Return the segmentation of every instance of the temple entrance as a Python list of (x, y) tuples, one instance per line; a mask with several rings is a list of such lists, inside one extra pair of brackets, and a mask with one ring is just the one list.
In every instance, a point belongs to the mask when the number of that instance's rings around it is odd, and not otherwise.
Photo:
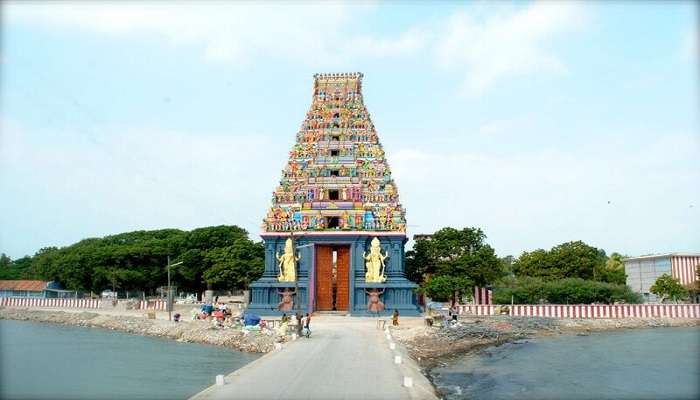
[(350, 246), (330, 246), (316, 246), (316, 310), (323, 311), (348, 311), (349, 297), (350, 248)]

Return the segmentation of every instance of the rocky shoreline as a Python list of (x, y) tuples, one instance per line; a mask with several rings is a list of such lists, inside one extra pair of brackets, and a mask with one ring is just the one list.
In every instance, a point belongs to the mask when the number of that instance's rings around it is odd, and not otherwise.
[(405, 347), (412, 358), (416, 360), (427, 377), (432, 382), (430, 371), (435, 367), (447, 365), (456, 358), (475, 353), (485, 348), (523, 340), (561, 335), (586, 335), (624, 329), (637, 329), (667, 327), (700, 327), (700, 319), (660, 318), (594, 319), (564, 319), (527, 317), (493, 316), (495, 317), (461, 317), (458, 324), (447, 328), (436, 325), (432, 327), (419, 326), (392, 328), (392, 335)]
[(157, 320), (149, 319), (136, 315), (112, 315), (89, 311), (77, 312), (53, 310), (49, 311), (17, 308), (0, 308), (0, 319), (28, 321), (107, 329), (148, 336), (158, 337), (185, 342), (205, 344), (225, 347), (234, 350), (248, 352), (265, 353), (273, 350), (278, 339), (276, 335), (268, 335), (257, 332), (248, 333), (239, 328), (218, 328), (206, 321), (184, 321), (177, 323), (165, 320)]

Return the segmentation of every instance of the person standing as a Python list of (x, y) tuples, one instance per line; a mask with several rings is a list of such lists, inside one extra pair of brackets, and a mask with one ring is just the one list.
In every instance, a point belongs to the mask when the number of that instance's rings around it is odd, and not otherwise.
[(456, 323), (458, 319), (458, 311), (456, 305), (452, 305), (454, 306), (451, 306), (448, 312), (449, 319), (453, 322)]
[(308, 338), (310, 337), (310, 322), (311, 318), (309, 314), (307, 312), (306, 314), (302, 319), (302, 325), (303, 327), (302, 334)]
[(396, 309), (395, 309), (392, 315), (392, 325), (394, 326), (398, 326), (399, 324), (399, 311)]
[(301, 337), (302, 333), (302, 327), (303, 329), (302, 322), (302, 318), (300, 314), (300, 313), (297, 312), (295, 316), (296, 318), (296, 333), (298, 337)]

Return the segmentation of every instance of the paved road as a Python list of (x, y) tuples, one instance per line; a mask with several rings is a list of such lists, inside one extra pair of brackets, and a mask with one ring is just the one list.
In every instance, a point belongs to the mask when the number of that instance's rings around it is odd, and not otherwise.
[(237, 399), (406, 399), (413, 397), (403, 385), (403, 375), (399, 367), (393, 363), (393, 353), (389, 348), (383, 332), (376, 328), (376, 320), (350, 317), (324, 317), (312, 319), (312, 335), (310, 339), (302, 338), (287, 344), (283, 350), (271, 353), (228, 376), (226, 385), (212, 387), (196, 396), (196, 400)]

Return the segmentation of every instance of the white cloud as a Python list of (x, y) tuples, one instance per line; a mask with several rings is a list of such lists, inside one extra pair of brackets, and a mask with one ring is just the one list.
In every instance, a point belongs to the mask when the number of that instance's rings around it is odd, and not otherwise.
[(354, 41), (348, 41), (343, 35), (343, 29), (348, 28), (354, 18), (366, 11), (368, 7), (337, 2), (319, 3), (278, 3), (273, 6), (267, 3), (249, 2), (198, 2), (182, 3), (147, 2), (81, 3), (44, 3), (34, 4), (12, 3), (7, 8), (7, 21), (35, 24), (57, 28), (80, 30), (102, 34), (126, 36), (151, 35), (164, 39), (174, 45), (201, 48), (206, 60), (244, 66), (253, 62), (261, 55), (285, 58), (300, 63), (339, 63), (353, 54), (362, 53), (365, 45), (372, 54), (380, 51), (394, 53), (413, 48), (417, 39), (415, 34), (409, 33), (394, 40), (387, 38), (359, 37), (355, 40), (363, 47), (353, 46)]
[(396, 38), (378, 38), (367, 35), (359, 36), (352, 39), (349, 48), (358, 50), (364, 53), (375, 55), (398, 55), (414, 53), (424, 48), (430, 39), (430, 35), (422, 29), (412, 29), (402, 33)]
[(483, 13), (481, 9), (458, 12), (451, 16), (445, 27), (441, 32), (436, 47), (437, 61), (442, 67), (464, 71), (466, 92), (479, 94), (500, 80), (528, 73), (561, 73), (566, 71), (566, 67), (562, 60), (546, 48), (547, 42), (552, 38), (567, 32), (581, 25), (582, 17), (582, 7), (576, 2), (538, 2), (521, 9), (497, 8), (495, 12)]
[(417, 55), (433, 59), (437, 65), (464, 75), (464, 87), (468, 93), (479, 94), (500, 81), (516, 75), (544, 73), (561, 73), (567, 70), (565, 63), (545, 46), (550, 39), (582, 25), (582, 5), (574, 2), (540, 2), (517, 8), (481, 4), (460, 8), (447, 18), (409, 27), (402, 31), (380, 35), (357, 33), (357, 22), (375, 8), (371, 6), (337, 2), (289, 4), (277, 3), (273, 7), (266, 3), (243, 2), (179, 3), (149, 2), (85, 3), (11, 3), (6, 7), (6, 21), (136, 38), (140, 35), (151, 35), (166, 40), (173, 45), (198, 49), (206, 60), (234, 65), (253, 65), (261, 59), (277, 58), (318, 68), (336, 68), (359, 62), (367, 62), (369, 57), (387, 57)]
[[(644, 145), (627, 144), (623, 147), (552, 149), (509, 155), (499, 155), (486, 152), (451, 151), (431, 152), (413, 148), (405, 148), (387, 156), (392, 163), (392, 170), (405, 206), (411, 234), (432, 232), (444, 226), (475, 226), (485, 228), (491, 244), (501, 253), (518, 255), (523, 250), (549, 247), (570, 240), (582, 240), (610, 251), (619, 251), (634, 255), (649, 252), (698, 250), (700, 228), (697, 200), (700, 196), (700, 161), (695, 157), (700, 148), (700, 138), (691, 134), (664, 135)], [(693, 170), (688, 170), (687, 165), (697, 165)]]

